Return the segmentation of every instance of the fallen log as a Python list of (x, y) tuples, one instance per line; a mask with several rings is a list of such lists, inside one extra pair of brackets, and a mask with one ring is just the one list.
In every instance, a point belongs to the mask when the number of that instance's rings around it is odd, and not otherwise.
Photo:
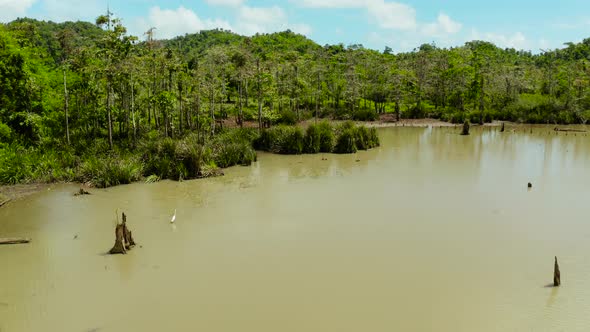
[(19, 244), (25, 244), (31, 242), (31, 239), (27, 238), (0, 238), (0, 245)]
[(1, 207), (11, 201), (11, 199), (6, 199), (8, 200), (5, 200), (1, 202), (0, 203), (0, 207)]
[(554, 131), (567, 132), (583, 132), (583, 133), (587, 132), (586, 130), (578, 129), (560, 128), (556, 127), (555, 126)]

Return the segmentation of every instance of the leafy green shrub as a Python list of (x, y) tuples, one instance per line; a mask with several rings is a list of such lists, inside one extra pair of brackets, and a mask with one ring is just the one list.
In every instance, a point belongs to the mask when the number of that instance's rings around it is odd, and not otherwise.
[(14, 184), (31, 181), (33, 176), (32, 162), (30, 156), (30, 151), (22, 147), (14, 145), (9, 146), (0, 150), (0, 183), (5, 184)]
[(279, 124), (290, 125), (294, 125), (298, 122), (297, 118), (297, 114), (295, 112), (288, 110), (286, 110), (281, 112), (279, 118), (277, 122)]
[(9, 126), (5, 124), (0, 121), (0, 143), (3, 142), (8, 142), (10, 141), (12, 132)]
[(379, 119), (379, 116), (375, 110), (371, 109), (362, 109), (355, 111), (352, 116), (352, 119), (356, 121), (375, 121)]

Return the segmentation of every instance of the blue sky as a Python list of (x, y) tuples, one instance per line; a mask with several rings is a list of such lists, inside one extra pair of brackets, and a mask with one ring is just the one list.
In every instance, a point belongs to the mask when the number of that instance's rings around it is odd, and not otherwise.
[[(409, 51), (423, 43), (434, 43), (442, 47), (457, 46), (474, 39), (491, 41), (499, 46), (530, 50), (536, 53), (541, 49), (559, 48), (567, 41), (578, 42), (590, 36), (590, 0), (487, 0), (483, 1), (453, 0), (286, 0), (278, 1), (256, 0), (207, 0), (195, 1), (131, 0), (123, 2), (110, 0), (111, 11), (121, 18), (131, 33), (140, 37), (150, 27), (156, 27), (156, 38), (166, 38), (218, 27), (247, 35), (290, 29), (303, 34), (321, 44), (331, 43), (362, 44), (366, 47), (381, 50), (388, 45), (396, 51)], [(95, 17), (106, 11), (107, 1), (83, 0), (0, 0), (0, 21), (6, 22), (24, 16), (53, 21), (76, 20), (93, 21)]]

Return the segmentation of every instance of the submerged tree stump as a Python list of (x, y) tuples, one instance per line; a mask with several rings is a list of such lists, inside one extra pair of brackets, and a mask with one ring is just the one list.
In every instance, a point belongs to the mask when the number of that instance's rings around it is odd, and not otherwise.
[(82, 188), (81, 188), (76, 192), (75, 192), (74, 196), (77, 196), (90, 195), (90, 192), (89, 192)]
[(126, 215), (122, 212), (122, 223), (118, 224), (115, 229), (115, 237), (116, 235), (115, 243), (113, 247), (109, 252), (109, 254), (126, 254), (128, 250), (130, 250), (135, 244), (134, 240), (132, 236), (132, 232), (127, 228), (126, 223)]
[(466, 135), (470, 135), (470, 124), (469, 120), (465, 120), (461, 134), (461, 135), (466, 136)]
[(560, 277), (560, 271), (558, 261), (557, 262), (557, 257), (555, 257), (554, 270), (554, 278), (553, 276), (554, 287), (556, 287), (560, 286), (561, 282)]
[(500, 132), (505, 132), (505, 124), (503, 121)]

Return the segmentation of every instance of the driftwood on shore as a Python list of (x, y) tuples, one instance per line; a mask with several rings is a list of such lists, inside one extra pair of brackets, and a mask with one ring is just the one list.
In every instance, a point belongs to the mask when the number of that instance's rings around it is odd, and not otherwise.
[(555, 126), (554, 131), (567, 132), (580, 132), (584, 133), (588, 131), (581, 129), (580, 129), (560, 128), (556, 127)]
[(115, 243), (113, 247), (109, 252), (109, 254), (126, 254), (128, 250), (130, 250), (135, 244), (134, 240), (132, 236), (132, 232), (127, 228), (126, 223), (126, 217), (125, 213), (122, 213), (122, 223), (118, 224), (115, 229), (115, 233), (116, 237)]
[(0, 245), (19, 244), (25, 244), (31, 242), (31, 239), (27, 238), (0, 238)]
[(555, 257), (554, 270), (554, 279), (553, 277), (554, 283), (554, 287), (556, 287), (560, 286), (561, 282), (560, 277), (560, 272), (559, 265), (557, 259), (557, 257)]

